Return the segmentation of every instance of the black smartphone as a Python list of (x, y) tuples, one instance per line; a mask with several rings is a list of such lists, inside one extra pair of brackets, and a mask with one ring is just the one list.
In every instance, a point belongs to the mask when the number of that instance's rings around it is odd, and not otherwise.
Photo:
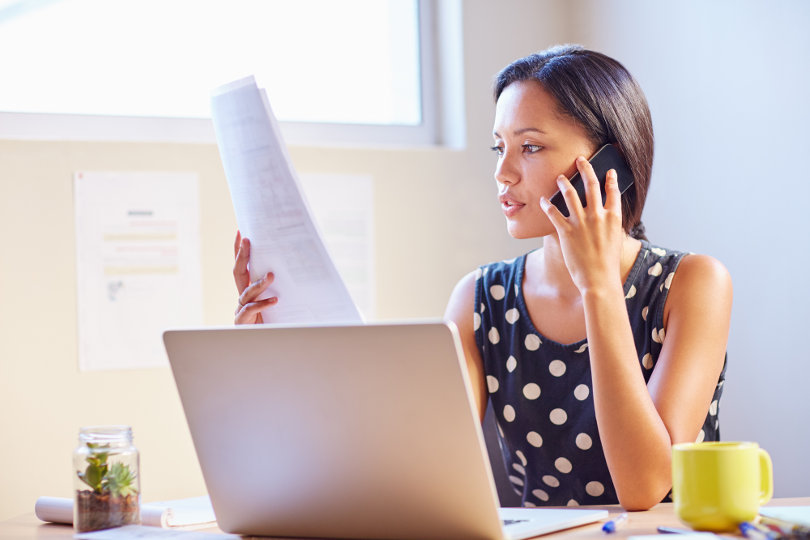
[[(589, 161), (593, 167), (599, 181), (602, 198), (604, 202), (606, 193), (605, 186), (607, 172), (611, 169), (616, 169), (620, 193), (623, 193), (632, 186), (634, 179), (631, 171), (627, 163), (614, 144), (607, 144), (602, 147), (591, 157)], [(578, 171), (569, 179), (575, 189), (583, 206), (586, 206), (585, 186), (581, 176)], [(558, 208), (564, 216), (569, 217), (569, 210), (561, 192), (558, 191), (549, 201)]]

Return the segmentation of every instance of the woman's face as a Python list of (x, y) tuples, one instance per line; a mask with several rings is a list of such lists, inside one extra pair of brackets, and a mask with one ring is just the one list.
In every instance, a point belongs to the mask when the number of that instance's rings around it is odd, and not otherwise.
[(589, 139), (583, 127), (571, 118), (560, 114), (555, 99), (536, 81), (514, 82), (505, 88), (497, 101), (493, 133), (498, 160), (495, 172), (499, 198), (510, 235), (516, 238), (528, 238), (545, 236), (554, 232), (554, 228), (540, 207), (539, 200), (543, 196), (549, 199), (558, 189), (556, 179), (561, 173), (570, 178), (576, 170), (575, 161), (578, 156), (590, 157), (597, 149)]

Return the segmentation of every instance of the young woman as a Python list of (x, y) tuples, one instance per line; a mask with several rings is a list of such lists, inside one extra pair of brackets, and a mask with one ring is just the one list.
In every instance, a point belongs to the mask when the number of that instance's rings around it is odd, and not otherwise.
[[(495, 178), (509, 233), (516, 238), (542, 238), (542, 246), (516, 259), (484, 265), (461, 279), (451, 295), (445, 316), (459, 328), (481, 418), (490, 399), (496, 416), (502, 452), (514, 488), (521, 494), (523, 505), (576, 505), (619, 503), (628, 510), (646, 509), (665, 499), (671, 487), (670, 446), (677, 442), (719, 439), (717, 409), (722, 387), (732, 294), (731, 280), (725, 268), (713, 258), (655, 247), (645, 239), (640, 219), (651, 174), (653, 154), (652, 122), (643, 92), (623, 66), (607, 56), (574, 46), (552, 48), (513, 62), (498, 75), (495, 88), (496, 112), (493, 132), (497, 162)], [(236, 323), (261, 322), (258, 313), (276, 299), (253, 301), (272, 282), (272, 274), (250, 285), (247, 270), (249, 244), (237, 237), (235, 277), (240, 294)], [(606, 143), (617, 146), (633, 171), (634, 185), (622, 195), (618, 192), (616, 171), (608, 173), (604, 201), (588, 158)], [(584, 208), (568, 180), (577, 170), (585, 180), (586, 202)], [(562, 192), (570, 214), (566, 217), (548, 201), (557, 190)]]

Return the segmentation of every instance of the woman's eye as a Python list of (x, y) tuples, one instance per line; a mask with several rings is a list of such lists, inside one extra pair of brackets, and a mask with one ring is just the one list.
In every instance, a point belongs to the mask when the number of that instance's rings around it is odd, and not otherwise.
[(499, 156), (502, 156), (504, 152), (503, 146), (492, 146), (494, 147), (489, 148)]
[(539, 145), (524, 144), (522, 147), (526, 153), (534, 153), (540, 151), (543, 147)]

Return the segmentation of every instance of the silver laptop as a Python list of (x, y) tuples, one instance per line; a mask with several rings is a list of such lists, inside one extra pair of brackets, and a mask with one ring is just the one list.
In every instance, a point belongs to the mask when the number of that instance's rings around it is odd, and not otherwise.
[(605, 509), (500, 509), (457, 331), (453, 325), (439, 321), (401, 324), (303, 326), (267, 325), (166, 331), (163, 338), (199, 461), (220, 529), (236, 534), (310, 538), (449, 539), (507, 539), (526, 538), (596, 521), (608, 517)]

